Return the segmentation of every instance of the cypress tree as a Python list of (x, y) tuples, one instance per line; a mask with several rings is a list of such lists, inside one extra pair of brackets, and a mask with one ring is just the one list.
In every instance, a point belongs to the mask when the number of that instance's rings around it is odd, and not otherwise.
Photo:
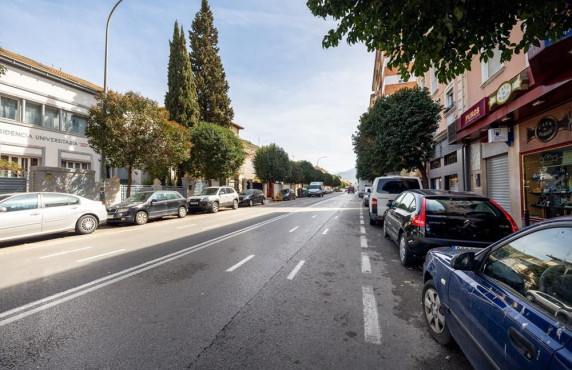
[(165, 96), (165, 106), (169, 112), (169, 119), (189, 128), (193, 126), (199, 122), (199, 108), (197, 98), (197, 90), (188, 52), (186, 48), (186, 40), (182, 25), (179, 30), (178, 22), (175, 21), (173, 36), (173, 41), (169, 41), (170, 47), (170, 52), (168, 68), (168, 90)]
[(213, 15), (208, 4), (207, 0), (202, 0), (201, 10), (195, 15), (189, 35), (191, 50), (190, 57), (192, 68), (197, 86), (198, 102), (200, 109), (200, 120), (213, 123), (226, 127), (230, 126), (234, 117), (234, 113), (230, 104), (231, 102), (227, 94), (229, 87), (221, 60), (218, 54), (218, 32), (214, 25)]

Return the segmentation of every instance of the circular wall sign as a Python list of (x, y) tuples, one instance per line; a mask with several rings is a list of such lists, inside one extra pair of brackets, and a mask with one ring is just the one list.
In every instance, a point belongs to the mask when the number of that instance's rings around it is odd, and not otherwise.
[(547, 142), (553, 139), (557, 133), (558, 127), (557, 121), (554, 117), (548, 116), (541, 119), (537, 124), (535, 131), (535, 135), (539, 141), (543, 142)]
[(498, 104), (503, 104), (507, 102), (512, 92), (512, 87), (511, 83), (507, 81), (500, 85), (497, 91), (496, 98)]

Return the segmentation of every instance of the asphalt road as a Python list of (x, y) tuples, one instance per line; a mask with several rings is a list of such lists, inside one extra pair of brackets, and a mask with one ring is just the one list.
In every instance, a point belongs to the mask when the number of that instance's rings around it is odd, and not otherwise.
[(367, 211), (357, 196), (337, 193), (316, 199), (299, 199), (287, 202), (156, 221), (143, 226), (105, 227), (88, 236), (78, 236), (68, 233), (0, 245), (0, 368), (31, 369), (219, 369), (242, 368), (269, 369), (466, 369), (470, 367), (460, 350), (441, 347), (428, 334), (421, 313), (421, 267), (406, 269), (399, 264), (397, 246), (381, 237), (382, 228), (368, 224)]

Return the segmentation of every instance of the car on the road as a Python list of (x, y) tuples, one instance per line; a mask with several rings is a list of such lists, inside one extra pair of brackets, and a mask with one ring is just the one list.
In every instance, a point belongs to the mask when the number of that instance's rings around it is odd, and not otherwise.
[(350, 194), (355, 194), (355, 188), (353, 187), (348, 187), (347, 189), (347, 193)]
[(371, 187), (366, 187), (364, 190), (363, 202), (363, 206), (366, 207), (370, 206), (369, 205), (369, 201), (371, 194)]
[(412, 189), (419, 189), (423, 188), (421, 179), (417, 177), (399, 176), (383, 176), (375, 178), (371, 188), (371, 193), (369, 201), (368, 212), (370, 223), (370, 225), (374, 225), (378, 223), (382, 223), (386, 208), (387, 201), (396, 199), (397, 196), (404, 191)]
[(95, 201), (73, 194), (50, 192), (35, 192), (31, 193), (18, 193), (0, 194), (0, 241), (5, 241), (34, 236), (60, 232), (73, 229), (79, 234), (89, 234), (95, 231), (99, 225), (107, 221), (107, 212), (101, 201)]
[(421, 299), (425, 320), (430, 333), (437, 342), (448, 346), (454, 339), (475, 369), (572, 369), (572, 324), (570, 307), (572, 307), (572, 217), (568, 216), (550, 220), (527, 227), (483, 249), (459, 248), (440, 248), (429, 251), (423, 269), (424, 288)]
[(308, 196), (311, 197), (317, 196), (318, 197), (323, 197), (324, 195), (324, 187), (323, 182), (311, 182), (308, 189)]
[(187, 203), (185, 198), (179, 193), (175, 191), (145, 191), (137, 193), (129, 197), (122, 202), (108, 207), (107, 212), (108, 224), (133, 223), (140, 225), (146, 224), (148, 220), (160, 218), (167, 216), (177, 216), (181, 219), (187, 215)]
[(239, 195), (232, 187), (226, 186), (214, 186), (203, 189), (199, 195), (193, 196), (188, 198), (188, 209), (191, 214), (199, 211), (215, 213), (218, 212), (221, 207), (229, 207), (236, 210), (239, 204)]
[(508, 213), (499, 205), (489, 198), (472, 193), (419, 189), (403, 192), (393, 201), (388, 201), (384, 221), (383, 232), (385, 237), (395, 241), (399, 247), (399, 255), (401, 263), (405, 266), (410, 265), (414, 260), (425, 256), (429, 249), (441, 246), (479, 247), (483, 248), (500, 239), (518, 230), (516, 223)]
[(239, 206), (252, 206), (257, 203), (265, 204), (266, 198), (262, 190), (256, 189), (248, 189), (239, 193)]
[(293, 189), (282, 189), (281, 192), (282, 196), (282, 200), (286, 201), (290, 200), (294, 200), (296, 199), (296, 195)]

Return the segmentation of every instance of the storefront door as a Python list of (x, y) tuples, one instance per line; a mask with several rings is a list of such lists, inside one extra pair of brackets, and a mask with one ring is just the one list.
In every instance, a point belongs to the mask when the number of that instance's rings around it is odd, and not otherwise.
[(510, 199), (508, 158), (508, 154), (505, 154), (487, 159), (487, 195), (491, 198), (505, 209), (509, 213), (511, 212)]

